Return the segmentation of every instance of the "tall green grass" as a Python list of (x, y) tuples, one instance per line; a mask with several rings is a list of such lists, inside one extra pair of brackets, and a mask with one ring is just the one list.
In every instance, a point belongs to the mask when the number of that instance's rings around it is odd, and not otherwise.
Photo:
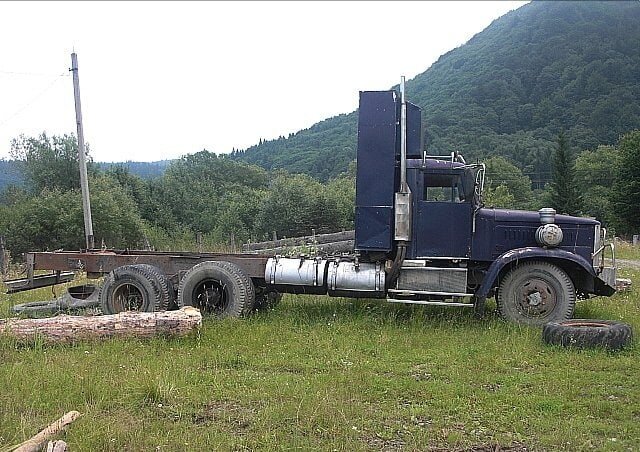
[[(243, 320), (205, 320), (200, 333), (181, 339), (87, 341), (70, 346), (18, 345), (9, 337), (0, 338), (0, 448), (22, 441), (65, 412), (75, 409), (84, 415), (68, 428), (65, 439), (74, 450), (415, 450), (507, 446), (537, 450), (634, 450), (640, 443), (640, 362), (637, 344), (616, 354), (600, 350), (581, 351), (545, 346), (539, 330), (504, 323), (491, 312), (485, 320), (476, 320), (468, 310), (393, 305), (380, 301), (287, 296), (278, 307)], [(631, 292), (580, 302), (575, 316), (623, 320), (640, 329), (640, 272), (626, 272), (636, 285)], [(13, 296), (0, 295), (0, 311), (5, 317), (11, 304), (47, 298), (52, 293), (43, 289)]]

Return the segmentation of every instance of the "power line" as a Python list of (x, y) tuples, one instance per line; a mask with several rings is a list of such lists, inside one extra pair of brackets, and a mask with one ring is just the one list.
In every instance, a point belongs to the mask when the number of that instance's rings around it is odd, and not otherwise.
[(0, 127), (1, 127), (8, 122), (17, 116), (29, 107), (39, 99), (45, 94), (63, 77), (69, 75), (64, 73), (56, 76), (49, 85), (48, 85), (40, 92), (37, 95), (7, 118), (0, 122)]
[(0, 69), (0, 74), (7, 75), (18, 76), (41, 77), (52, 77), (54, 76), (59, 77), (66, 76), (69, 74), (58, 74), (58, 75), (51, 73), (37, 73), (31, 72), (9, 71), (1, 71)]

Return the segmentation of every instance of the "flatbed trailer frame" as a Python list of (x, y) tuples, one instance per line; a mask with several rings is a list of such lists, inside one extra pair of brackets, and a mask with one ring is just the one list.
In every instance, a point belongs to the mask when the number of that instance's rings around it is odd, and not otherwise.
[[(75, 272), (82, 271), (86, 272), (89, 278), (98, 278), (121, 266), (133, 264), (150, 264), (162, 270), (167, 277), (175, 283), (179, 281), (181, 273), (185, 273), (195, 265), (205, 261), (224, 261), (233, 263), (242, 269), (249, 278), (264, 280), (266, 263), (270, 256), (262, 255), (188, 252), (166, 252), (135, 250), (111, 250), (103, 250), (40, 252), (30, 252), (26, 254), (26, 278), (4, 281), (8, 288), (8, 294), (72, 281)], [(36, 275), (36, 271), (47, 270), (53, 273), (42, 275)]]

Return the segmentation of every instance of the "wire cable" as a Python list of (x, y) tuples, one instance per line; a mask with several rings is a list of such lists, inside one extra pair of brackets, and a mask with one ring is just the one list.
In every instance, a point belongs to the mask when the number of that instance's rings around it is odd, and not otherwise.
[(8, 122), (17, 116), (33, 104), (38, 100), (45, 94), (63, 77), (69, 75), (62, 73), (64, 74), (58, 75), (54, 78), (50, 84), (49, 84), (40, 92), (28, 102), (8, 117), (1, 121), (0, 122), (0, 127), (1, 127)]

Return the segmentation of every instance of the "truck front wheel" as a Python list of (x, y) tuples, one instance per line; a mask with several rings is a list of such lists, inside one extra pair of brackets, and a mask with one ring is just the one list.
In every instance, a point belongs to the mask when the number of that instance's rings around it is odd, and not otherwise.
[(507, 320), (531, 326), (540, 326), (550, 322), (560, 322), (571, 318), (575, 307), (576, 297), (574, 284), (564, 270), (553, 264), (542, 261), (529, 261), (518, 265), (508, 272), (499, 285), (496, 301), (501, 316)]

